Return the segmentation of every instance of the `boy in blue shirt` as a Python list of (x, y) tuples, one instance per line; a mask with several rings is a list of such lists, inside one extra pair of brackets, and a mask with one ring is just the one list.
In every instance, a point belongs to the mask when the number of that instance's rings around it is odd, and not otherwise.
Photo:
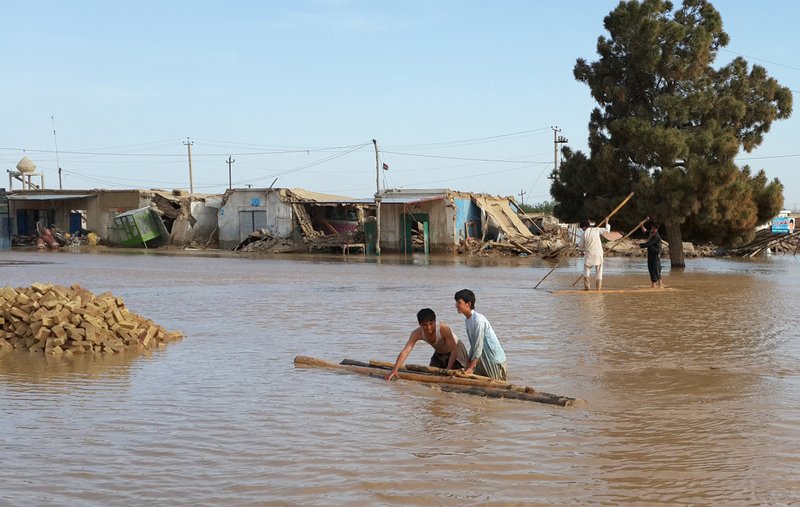
[(474, 310), (476, 298), (473, 292), (467, 289), (462, 289), (454, 295), (456, 311), (466, 317), (466, 330), (471, 347), (468, 358), (469, 363), (464, 370), (466, 374), (476, 374), (501, 380), (505, 380), (507, 376), (507, 369), (506, 356), (492, 327), (486, 317)]

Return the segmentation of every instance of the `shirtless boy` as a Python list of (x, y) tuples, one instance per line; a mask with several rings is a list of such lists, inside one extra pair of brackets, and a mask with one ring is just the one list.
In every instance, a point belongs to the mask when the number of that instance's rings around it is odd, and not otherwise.
[(398, 356), (391, 372), (384, 377), (387, 381), (397, 377), (398, 372), (418, 341), (422, 340), (432, 346), (434, 351), (430, 361), (430, 366), (448, 369), (460, 369), (467, 366), (467, 352), (464, 343), (460, 341), (447, 324), (437, 322), (435, 312), (427, 307), (417, 313), (419, 327), (412, 331), (406, 344)]

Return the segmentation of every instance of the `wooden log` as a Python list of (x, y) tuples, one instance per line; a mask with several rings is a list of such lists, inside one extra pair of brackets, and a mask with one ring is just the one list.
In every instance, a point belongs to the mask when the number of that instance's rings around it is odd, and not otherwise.
[[(482, 381), (464, 378), (458, 378), (435, 374), (410, 373), (402, 371), (397, 374), (400, 379), (414, 381), (438, 387), (442, 390), (498, 398), (517, 399), (564, 406), (572, 406), (586, 403), (582, 400), (535, 391), (531, 387), (514, 386), (510, 384), (506, 386), (486, 385)], [(295, 366), (319, 367), (328, 369), (362, 374), (378, 378), (384, 378), (386, 369), (382, 367), (368, 367), (334, 363), (306, 356), (296, 356), (294, 360)]]
[(437, 386), (440, 390), (448, 392), (456, 392), (496, 398), (515, 399), (562, 406), (575, 406), (585, 404), (582, 400), (540, 392), (527, 392), (514, 389), (501, 389), (484, 387), (482, 388), (454, 385), (442, 384)]
[[(409, 364), (405, 364), (402, 368), (411, 371), (423, 372), (435, 374), (483, 381), (504, 386), (510, 385), (508, 382), (493, 378), (474, 374), (467, 374), (459, 370), (449, 370), (442, 368), (428, 366)], [(369, 366), (388, 369), (390, 370), (394, 367), (394, 363), (370, 360), (368, 364)], [(357, 361), (345, 359), (340, 364), (355, 364)]]

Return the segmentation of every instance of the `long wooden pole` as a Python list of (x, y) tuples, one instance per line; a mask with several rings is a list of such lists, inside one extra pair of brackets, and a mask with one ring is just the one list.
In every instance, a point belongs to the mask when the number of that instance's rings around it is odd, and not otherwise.
[(604, 220), (598, 225), (601, 226), (607, 223), (610, 219), (612, 217), (634, 196), (634, 192), (630, 192), (627, 196), (608, 216), (606, 216)]
[(540, 284), (557, 268), (558, 268), (561, 262), (561, 258), (556, 264), (534, 287), (534, 289), (537, 289)]
[(612, 242), (613, 244), (606, 251), (610, 252), (617, 246), (625, 239), (626, 239), (639, 229), (650, 217), (646, 217), (630, 231), (625, 235), (621, 238)]

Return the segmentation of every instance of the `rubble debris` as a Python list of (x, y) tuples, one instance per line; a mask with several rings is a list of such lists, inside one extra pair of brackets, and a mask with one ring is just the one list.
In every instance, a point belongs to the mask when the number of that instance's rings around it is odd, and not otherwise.
[(179, 191), (176, 199), (165, 196), (160, 193), (154, 193), (151, 199), (151, 207), (161, 218), (168, 232), (172, 232), (173, 225), (179, 218), (185, 218), (193, 228), (197, 221), (191, 213), (191, 198), (187, 196), (182, 196)]
[(800, 231), (796, 231), (788, 233), (773, 233), (768, 227), (757, 232), (753, 240), (748, 244), (737, 249), (730, 250), (728, 253), (734, 256), (752, 257), (769, 252), (774, 254), (778, 253), (782, 254), (791, 253), (795, 256), (800, 246)]
[(29, 287), (3, 287), (0, 291), (0, 353), (18, 349), (25, 349), (31, 352), (41, 352), (54, 356), (69, 356), (79, 353), (118, 353), (130, 349), (141, 351), (165, 348), (167, 342), (183, 338), (180, 331), (169, 332), (159, 325), (127, 309), (122, 299), (108, 292), (95, 296), (92, 292), (77, 285), (67, 287), (51, 284), (35, 283)]
[(283, 253), (305, 251), (305, 248), (296, 246), (291, 239), (277, 238), (273, 237), (263, 228), (253, 232), (244, 240), (235, 247), (233, 251), (248, 252)]

